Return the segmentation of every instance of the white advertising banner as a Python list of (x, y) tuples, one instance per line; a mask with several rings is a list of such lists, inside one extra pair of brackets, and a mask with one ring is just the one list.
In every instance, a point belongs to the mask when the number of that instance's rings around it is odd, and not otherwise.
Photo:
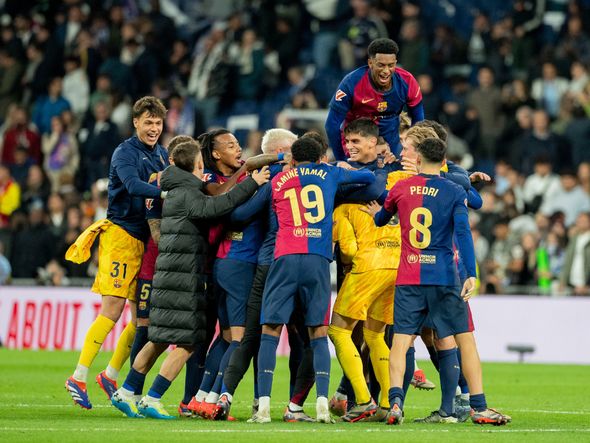
[[(526, 362), (590, 364), (590, 347), (579, 337), (586, 337), (590, 318), (590, 298), (571, 297), (567, 298), (488, 296), (479, 296), (470, 302), (476, 328), (475, 332), (482, 361), (518, 362), (518, 354), (507, 349), (511, 345), (533, 346), (534, 352), (525, 356)], [(5, 347), (13, 349), (58, 350), (80, 350), (87, 329), (100, 310), (100, 296), (84, 288), (13, 287), (0, 287), (0, 339)], [(117, 339), (131, 317), (128, 308), (103, 345), (104, 350), (113, 350)], [(429, 358), (426, 350), (418, 338), (416, 345), (418, 358)], [(288, 351), (288, 343), (284, 333), (279, 348), (279, 353), (285, 355)]]

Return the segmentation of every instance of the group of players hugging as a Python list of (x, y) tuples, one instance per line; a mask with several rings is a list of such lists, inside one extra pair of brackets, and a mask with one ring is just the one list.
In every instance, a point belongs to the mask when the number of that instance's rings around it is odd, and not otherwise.
[[(255, 379), (251, 423), (271, 422), (270, 401), (277, 349), (283, 326), (287, 326), (290, 349), (290, 401), (283, 415), (283, 421), (333, 423), (333, 413), (346, 422), (376, 421), (400, 425), (404, 418), (404, 401), (410, 385), (433, 390), (434, 386), (415, 365), (414, 340), (420, 335), (440, 376), (441, 403), (439, 408), (418, 422), (433, 423), (507, 424), (512, 418), (487, 406), (468, 299), (476, 292), (476, 266), (467, 210), (481, 207), (481, 199), (471, 183), (490, 179), (483, 172), (470, 174), (446, 158), (446, 131), (438, 122), (424, 120), (419, 87), (412, 74), (396, 66), (398, 47), (391, 39), (377, 39), (368, 48), (368, 64), (344, 77), (331, 101), (326, 126), (327, 140), (313, 131), (299, 137), (286, 129), (270, 129), (263, 135), (261, 155), (241, 160), (242, 151), (236, 137), (226, 129), (215, 129), (198, 137), (176, 136), (165, 149), (158, 143), (166, 110), (158, 99), (146, 96), (135, 103), (132, 120), (137, 134), (121, 144), (113, 154), (109, 178), (109, 205), (107, 218), (89, 227), (70, 248), (66, 258), (79, 263), (89, 258), (92, 242), (99, 236), (99, 270), (92, 290), (102, 295), (101, 312), (88, 330), (77, 367), (65, 386), (76, 404), (91, 409), (86, 384), (90, 365), (128, 302), (133, 316), (123, 331), (108, 366), (95, 379), (115, 407), (129, 417), (177, 418), (166, 411), (160, 399), (186, 365), (185, 394), (178, 408), (179, 416), (234, 421), (230, 411), (235, 390), (253, 361)], [(333, 343), (344, 374), (336, 393), (328, 402), (331, 358), (327, 338)], [(173, 345), (145, 396), (145, 377), (160, 355)], [(331, 310), (330, 261), (338, 263), (338, 294)], [(314, 383), (317, 394), (315, 418), (305, 413), (302, 407)], [(132, 366), (122, 386), (117, 385), (118, 374), (128, 357)], [(328, 146), (333, 150), (336, 162), (328, 163)]]

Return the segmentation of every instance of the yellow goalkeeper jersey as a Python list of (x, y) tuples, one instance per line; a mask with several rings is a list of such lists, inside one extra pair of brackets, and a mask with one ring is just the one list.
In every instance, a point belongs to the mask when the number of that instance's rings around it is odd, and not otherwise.
[[(401, 246), (401, 233), (397, 218), (393, 218), (389, 225), (381, 227), (376, 227), (373, 218), (366, 213), (360, 210), (361, 204), (342, 204), (334, 210), (333, 241), (338, 243), (343, 264), (352, 266), (351, 272), (358, 273), (381, 269), (397, 269), (399, 265)], [(389, 191), (397, 181), (411, 177), (413, 175), (402, 171), (396, 171), (389, 174), (386, 187)]]

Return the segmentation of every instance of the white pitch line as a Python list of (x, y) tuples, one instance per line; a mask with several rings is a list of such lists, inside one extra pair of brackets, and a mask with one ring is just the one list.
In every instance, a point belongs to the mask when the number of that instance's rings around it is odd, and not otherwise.
[[(299, 429), (270, 429), (266, 426), (260, 426), (259, 429), (167, 429), (166, 432), (175, 433), (186, 433), (203, 434), (208, 433), (267, 433), (271, 432), (282, 433), (330, 433), (351, 432), (350, 427), (335, 429), (329, 425), (323, 429), (310, 429), (306, 427)], [(54, 428), (30, 427), (26, 428), (18, 427), (0, 427), (0, 431), (11, 432), (32, 432), (36, 431), (47, 432), (86, 432), (90, 431), (95, 432), (131, 432), (136, 433), (138, 429), (110, 428), (79, 428), (75, 429), (69, 428)], [(357, 429), (362, 432), (397, 433), (403, 432), (410, 433), (473, 433), (470, 430), (458, 428), (452, 429), (414, 429), (401, 427), (389, 428), (384, 426), (380, 428)], [(538, 429), (490, 429), (480, 430), (486, 433), (541, 433), (590, 432), (590, 428)]]

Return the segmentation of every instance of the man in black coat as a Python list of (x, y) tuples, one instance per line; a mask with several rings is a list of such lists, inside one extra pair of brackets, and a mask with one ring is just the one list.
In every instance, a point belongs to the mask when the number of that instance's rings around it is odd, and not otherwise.
[[(167, 193), (163, 208), (159, 254), (156, 264), (150, 312), (149, 341), (138, 354), (124, 384), (112, 397), (112, 404), (130, 417), (148, 416), (153, 418), (166, 419), (175, 418), (166, 412), (160, 401), (161, 397), (181, 370), (197, 345), (205, 341), (206, 329), (205, 306), (205, 266), (207, 257), (209, 228), (213, 219), (229, 213), (233, 208), (247, 200), (260, 186), (269, 180), (270, 175), (267, 166), (224, 194), (213, 197), (206, 196), (202, 180), (203, 162), (198, 144), (189, 142), (180, 144), (173, 152), (174, 165), (165, 170), (161, 179), (161, 188)], [(148, 393), (136, 406), (134, 395), (135, 389), (141, 384), (158, 357), (171, 344), (177, 345), (162, 364), (160, 371)]]

